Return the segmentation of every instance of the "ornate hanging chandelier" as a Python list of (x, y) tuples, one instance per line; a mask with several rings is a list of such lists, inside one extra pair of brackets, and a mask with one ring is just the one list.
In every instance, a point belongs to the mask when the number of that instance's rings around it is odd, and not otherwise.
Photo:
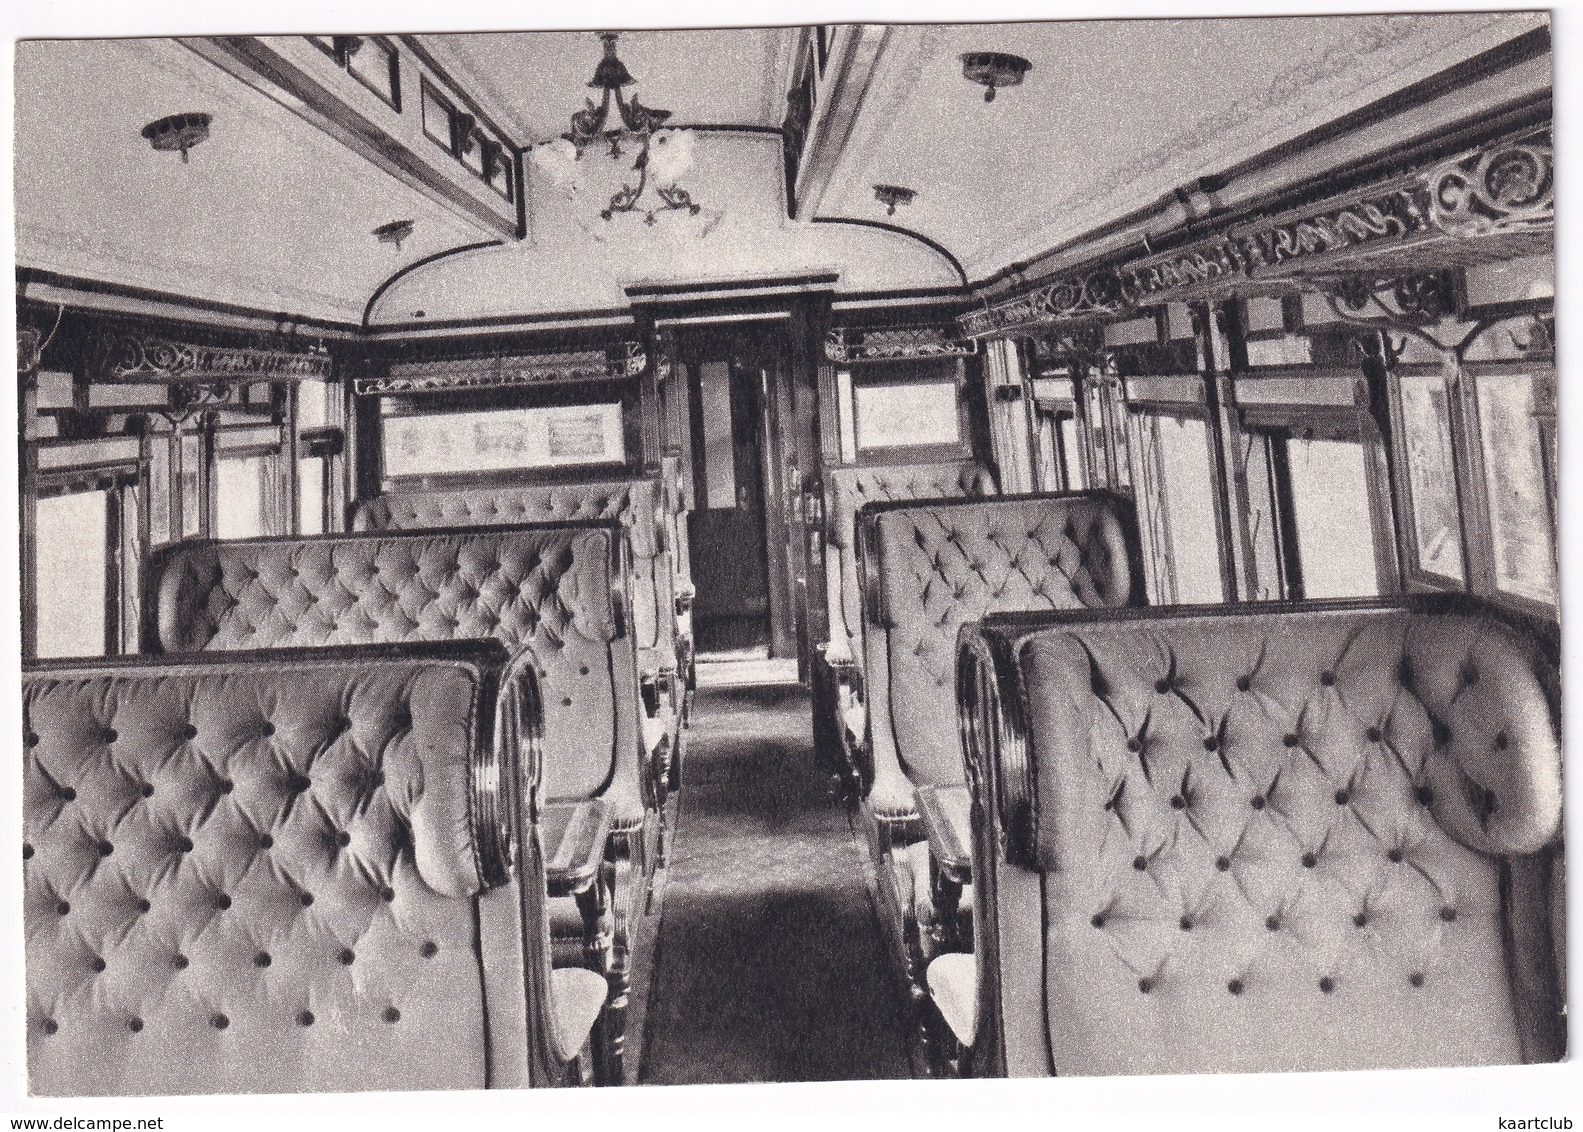
[[(599, 33), (605, 52), (587, 86), (603, 91), (597, 104), (589, 97), (585, 108), (571, 115), (571, 129), (557, 140), (538, 144), (532, 150), (533, 162), (552, 184), (575, 189), (583, 181), (581, 163), (590, 148), (602, 143), (608, 146), (607, 156), (618, 163), (625, 159), (628, 147), (636, 147), (636, 157), (600, 215), (607, 221), (622, 213), (642, 213), (646, 224), (653, 225), (659, 213), (684, 210), (689, 215), (697, 215), (702, 208), (678, 182), (693, 166), (695, 139), (690, 131), (661, 128), (672, 112), (643, 106), (635, 94), (628, 100), (622, 88), (637, 82), (616, 54), (616, 33)], [(607, 129), (612, 101), (618, 111), (620, 124)], [(650, 187), (659, 200), (642, 203)]]

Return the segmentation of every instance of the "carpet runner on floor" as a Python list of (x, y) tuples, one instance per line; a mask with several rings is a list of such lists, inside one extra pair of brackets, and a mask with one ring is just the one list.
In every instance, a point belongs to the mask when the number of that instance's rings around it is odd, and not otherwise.
[(863, 878), (865, 854), (812, 760), (810, 707), (805, 691), (795, 687), (699, 689), (693, 720), (649, 1002), (641, 1080), (645, 1085), (900, 1078), (908, 1076), (905, 999), (888, 964)]

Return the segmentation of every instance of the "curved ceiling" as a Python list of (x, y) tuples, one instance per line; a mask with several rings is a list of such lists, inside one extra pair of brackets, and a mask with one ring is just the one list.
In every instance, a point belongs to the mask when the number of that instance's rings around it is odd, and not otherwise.
[[(21, 41), (16, 52), (15, 200), (18, 265), (185, 297), (344, 322), (358, 322), (369, 297), (390, 274), (437, 251), (494, 237), (375, 168), (283, 107), (228, 76), (174, 40)], [(144, 125), (168, 114), (201, 110), (213, 114), (212, 135), (183, 162), (176, 153), (155, 151), (140, 133)], [(372, 229), (396, 219), (413, 219), (415, 232), (398, 247), (374, 239)]]
[[(443, 255), (497, 236), (408, 186), (174, 40), (22, 41), (16, 53), (16, 205), (18, 265), (274, 311), (352, 322), (446, 320), (626, 307), (625, 286), (837, 272), (842, 291), (956, 287), (1027, 259), (1498, 45), (1546, 22), (1544, 12), (836, 27), (821, 113), (844, 104), (843, 129), (818, 136), (826, 175), (798, 209), (807, 218), (905, 226), (920, 239), (872, 227), (787, 220), (779, 126), (803, 29), (622, 32), (618, 47), (645, 105), (672, 110), (674, 124), (736, 128), (698, 132), (696, 167), (681, 181), (704, 210), (696, 219), (665, 212), (649, 227), (638, 214), (598, 219), (620, 179), (595, 146), (584, 160), (594, 182), (575, 195), (529, 177), (526, 237), (490, 251)], [(601, 44), (590, 32), (428, 34), (414, 39), (518, 144), (558, 137), (584, 99)], [(961, 52), (1007, 49), (1034, 62), (1025, 82), (989, 103), (961, 76)], [(203, 109), (215, 114), (213, 135), (185, 164), (139, 137), (143, 124), (169, 113)], [(415, 234), (399, 248), (375, 241), (370, 230), (393, 219), (414, 219)], [(875, 183), (904, 185), (918, 194), (891, 217), (874, 198)], [(867, 50), (862, 80), (840, 85), (843, 43)]]
[[(617, 54), (637, 81), (625, 91), (651, 108), (671, 111), (670, 125), (730, 125), (778, 128), (784, 117), (792, 48), (801, 31), (796, 28), (761, 28), (757, 29), (620, 32)], [(546, 32), (433, 34), (417, 37), (456, 78), (488, 101), (490, 110), (521, 146), (553, 139), (568, 129), (569, 117), (593, 93), (585, 86), (601, 57), (603, 48), (595, 32)]]
[(834, 272), (840, 293), (955, 287), (962, 281), (950, 259), (920, 241), (898, 233), (861, 226), (796, 222), (786, 219), (779, 136), (706, 133), (697, 138), (697, 164), (687, 180), (702, 208), (696, 217), (681, 211), (658, 214), (652, 227), (640, 214), (619, 215), (607, 222), (597, 215), (625, 167), (592, 153), (583, 158), (606, 177), (577, 192), (555, 188), (530, 175), (530, 239), (521, 242), (447, 257), (418, 268), (394, 281), (371, 307), (369, 324), (381, 325), (625, 308), (627, 286), (660, 283), (706, 283)]
[[(897, 219), (955, 252), (975, 282), (1119, 218), (1202, 176), (1214, 174), (1545, 23), (1544, 13), (1469, 13), (1449, 15), (1095, 21), (890, 27), (870, 88), (818, 209), (821, 214), (874, 215), (874, 183), (912, 186), (919, 194)], [(969, 51), (1012, 51), (1034, 63), (1023, 84), (985, 103), (982, 89), (963, 81), (959, 56)]]

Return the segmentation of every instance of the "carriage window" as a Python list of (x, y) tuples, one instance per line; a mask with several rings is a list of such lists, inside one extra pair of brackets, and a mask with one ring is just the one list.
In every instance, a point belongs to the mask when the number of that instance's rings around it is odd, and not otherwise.
[(203, 467), (205, 446), (204, 436), (192, 432), (181, 435), (176, 449), (179, 460), (179, 493), (181, 512), (178, 537), (194, 537), (201, 533), (204, 523), (204, 485), (206, 478)]
[(1150, 413), (1135, 415), (1138, 428), (1139, 480), (1144, 486), (1139, 503), (1146, 550), (1153, 565), (1154, 583), (1153, 603), (1216, 603), (1224, 600), (1215, 508), (1215, 492), (1208, 428), (1203, 419)]
[(1036, 410), (1039, 471), (1039, 489), (1043, 491), (1067, 491), (1084, 489), (1085, 480), (1079, 447), (1080, 433), (1072, 407), (1037, 403)]
[(1286, 441), (1286, 459), (1290, 477), (1292, 509), (1297, 547), (1301, 565), (1303, 598), (1375, 596), (1379, 591), (1365, 448), (1359, 441), (1293, 438)]
[(1081, 443), (1082, 435), (1075, 415), (1068, 414), (1059, 418), (1058, 427), (1067, 477), (1067, 490), (1081, 490), (1087, 487), (1087, 479), (1082, 456)]
[(839, 436), (842, 463), (853, 463), (856, 458), (856, 442), (855, 423), (853, 417), (853, 385), (851, 373), (846, 369), (837, 372), (837, 391)]
[(107, 650), (106, 612), (109, 607), (110, 530), (113, 502), (110, 490), (95, 490), (38, 498), (36, 508), (35, 594), (36, 598), (36, 656), (47, 657), (104, 655)]
[(1481, 375), (1476, 382), (1480, 437), (1493, 545), (1494, 584), (1500, 591), (1547, 604), (1556, 601), (1556, 575), (1546, 460), (1535, 378), (1526, 374)]
[(1445, 378), (1438, 374), (1426, 375), (1402, 375), (1399, 380), (1401, 414), (1410, 510), (1419, 569), (1461, 582), (1464, 577), (1461, 523), (1453, 456), (1448, 392)]
[(217, 465), (216, 537), (223, 539), (237, 539), (255, 537), (271, 533), (272, 497), (274, 486), (273, 470), (277, 461), (267, 455), (246, 456), (221, 458)]
[(1242, 463), (1247, 489), (1246, 527), (1252, 551), (1250, 588), (1252, 600), (1278, 600), (1288, 595), (1281, 554), (1280, 529), (1280, 508), (1277, 486), (1276, 462), (1284, 457), (1283, 442), (1263, 432), (1247, 431), (1241, 433)]
[(318, 535), (326, 532), (326, 458), (306, 458), (298, 461), (299, 519), (299, 535)]
[(888, 448), (958, 445), (962, 441), (956, 382), (952, 380), (856, 386), (854, 411), (857, 447), (861, 450)]
[(486, 472), (545, 467), (620, 463), (625, 460), (622, 405), (613, 403), (384, 417), (383, 459), (385, 475), (398, 477), (452, 473)]

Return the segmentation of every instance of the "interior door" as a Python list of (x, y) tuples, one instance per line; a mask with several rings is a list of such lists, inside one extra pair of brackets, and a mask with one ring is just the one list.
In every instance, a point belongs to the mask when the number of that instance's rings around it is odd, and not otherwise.
[(737, 362), (713, 359), (692, 367), (693, 442), (696, 508), (689, 516), (692, 576), (695, 585), (694, 630), (699, 652), (768, 649), (771, 639), (770, 608), (761, 448), (765, 375), (762, 369)]

